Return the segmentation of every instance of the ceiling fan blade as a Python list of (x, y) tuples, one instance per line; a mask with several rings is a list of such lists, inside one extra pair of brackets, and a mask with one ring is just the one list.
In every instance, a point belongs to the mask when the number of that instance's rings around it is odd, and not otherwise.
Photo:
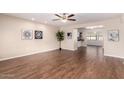
[(61, 18), (63, 17), (57, 14), (54, 15), (58, 17)]
[(52, 19), (52, 21), (57, 21), (61, 19), (59, 19)]
[(66, 20), (72, 21), (76, 21), (76, 19), (68, 19)]
[(72, 14), (67, 17), (69, 18), (74, 16), (76, 15)]

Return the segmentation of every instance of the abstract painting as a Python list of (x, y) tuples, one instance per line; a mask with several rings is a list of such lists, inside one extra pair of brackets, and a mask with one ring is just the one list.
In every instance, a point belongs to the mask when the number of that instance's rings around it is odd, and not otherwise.
[(108, 40), (111, 41), (115, 42), (119, 41), (119, 30), (111, 30), (109, 31), (108, 32)]
[(72, 32), (68, 32), (67, 34), (67, 38), (70, 39), (72, 39)]
[(22, 30), (22, 35), (21, 36), (22, 40), (29, 40), (33, 39), (33, 30)]
[(43, 37), (43, 32), (41, 31), (35, 30), (35, 39), (42, 39)]

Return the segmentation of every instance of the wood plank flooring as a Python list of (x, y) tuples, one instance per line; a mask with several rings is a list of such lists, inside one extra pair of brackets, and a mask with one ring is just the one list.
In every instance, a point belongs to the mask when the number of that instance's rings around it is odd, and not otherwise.
[(90, 47), (84, 48), (86, 47), (80, 47), (77, 51), (73, 52), (75, 51), (62, 50), (62, 51), (57, 50), (50, 52), (37, 54), (29, 56), (18, 58), (13, 59), (5, 61), (1, 61), (0, 64), (0, 78), (3, 79), (45, 79), (113, 79), (124, 78), (124, 68), (123, 59), (114, 58), (110, 57), (104, 57), (102, 48), (98, 47)]

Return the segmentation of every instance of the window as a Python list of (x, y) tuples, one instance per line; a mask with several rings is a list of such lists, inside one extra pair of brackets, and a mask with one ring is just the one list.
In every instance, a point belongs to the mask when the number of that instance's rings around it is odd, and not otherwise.
[(92, 37), (91, 35), (90, 40), (97, 40), (97, 37), (93, 36)]
[(103, 37), (101, 33), (95, 33), (97, 32), (93, 33), (95, 32), (89, 32), (89, 34), (88, 32), (86, 36), (87, 40), (103, 40)]

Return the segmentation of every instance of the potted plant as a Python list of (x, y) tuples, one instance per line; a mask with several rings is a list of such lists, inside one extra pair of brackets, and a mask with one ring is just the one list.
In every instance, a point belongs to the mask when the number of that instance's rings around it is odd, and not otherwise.
[(61, 41), (65, 40), (64, 39), (64, 32), (59, 30), (56, 34), (57, 39), (59, 42), (59, 49), (61, 52)]

